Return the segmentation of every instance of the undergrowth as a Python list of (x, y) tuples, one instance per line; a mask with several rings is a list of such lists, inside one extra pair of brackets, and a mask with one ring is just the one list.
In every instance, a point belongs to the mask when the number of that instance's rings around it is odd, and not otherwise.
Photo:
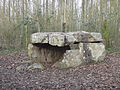
[(3, 55), (13, 53), (20, 52), (24, 50), (25, 51), (24, 49), (16, 48), (18, 49), (12, 48), (9, 48), (5, 49), (0, 49), (0, 55)]
[(107, 51), (109, 53), (115, 53), (120, 55), (120, 50), (118, 49), (108, 48)]

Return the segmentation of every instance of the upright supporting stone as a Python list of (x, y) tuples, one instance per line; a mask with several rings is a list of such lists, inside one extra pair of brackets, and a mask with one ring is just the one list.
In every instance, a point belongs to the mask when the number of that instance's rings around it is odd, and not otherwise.
[(33, 45), (34, 44), (29, 44), (28, 47), (28, 56), (31, 57), (29, 58), (33, 60), (34, 58), (34, 60), (38, 58), (40, 53), (39, 49), (40, 48)]
[(67, 50), (65, 54), (64, 52), (64, 56), (62, 60), (63, 61), (60, 61), (56, 62), (53, 66), (61, 68), (65, 68), (76, 67), (82, 64), (83, 62), (83, 54), (81, 52), (83, 51), (77, 50)]
[(31, 59), (37, 62), (44, 63), (54, 63), (63, 58), (63, 53), (64, 55), (65, 51), (71, 49), (67, 46), (61, 47), (56, 46), (52, 46), (48, 44), (33, 44), (35, 45), (29, 44), (28, 47), (28, 54), (30, 58), (33, 58)]

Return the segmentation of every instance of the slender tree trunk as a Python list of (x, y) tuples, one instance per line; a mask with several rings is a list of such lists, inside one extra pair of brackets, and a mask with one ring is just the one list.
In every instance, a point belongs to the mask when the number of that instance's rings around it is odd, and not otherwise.
[(62, 4), (63, 12), (63, 20), (62, 27), (64, 33), (66, 30), (66, 0), (63, 0)]
[(46, 26), (45, 27), (48, 32), (49, 27), (48, 24), (48, 18), (49, 20), (48, 15), (49, 17), (48, 12), (48, 0), (46, 0), (46, 18), (45, 16), (46, 19), (45, 24)]
[(84, 30), (85, 17), (85, 0), (82, 0), (82, 27), (80, 27)]
[(11, 0), (9, 0), (9, 23), (11, 20), (10, 21), (11, 18)]
[(5, 16), (6, 6), (6, 0), (3, 0), (3, 12)]
[(55, 26), (56, 28), (55, 20), (56, 16), (55, 15), (56, 11), (55, 13), (55, 0), (52, 0), (52, 18), (53, 16), (52, 23), (52, 28), (50, 29), (54, 29), (51, 31), (56, 31)]

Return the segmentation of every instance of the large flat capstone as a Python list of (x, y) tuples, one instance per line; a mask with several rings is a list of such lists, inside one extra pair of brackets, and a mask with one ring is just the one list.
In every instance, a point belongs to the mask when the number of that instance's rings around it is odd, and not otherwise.
[(62, 46), (66, 46), (70, 44), (70, 43), (81, 42), (101, 42), (103, 41), (102, 36), (100, 33), (90, 32), (80, 31), (76, 31), (78, 32), (70, 32), (66, 33), (62, 32), (54, 32), (40, 33), (35, 33), (31, 35), (31, 43), (40, 43), (42, 44), (47, 43), (54, 46), (60, 46), (58, 47)]
[(83, 63), (96, 62), (104, 60), (105, 54), (105, 47), (103, 43), (101, 42), (103, 41), (102, 36), (100, 33), (90, 32), (80, 31), (76, 31), (78, 32), (70, 32), (66, 33), (62, 32), (53, 32), (39, 33), (35, 33), (31, 35), (31, 44), (28, 45), (28, 54), (30, 58), (36, 62), (38, 62), (42, 64), (47, 63), (51, 63), (53, 67), (66, 68), (75, 67), (85, 64)]

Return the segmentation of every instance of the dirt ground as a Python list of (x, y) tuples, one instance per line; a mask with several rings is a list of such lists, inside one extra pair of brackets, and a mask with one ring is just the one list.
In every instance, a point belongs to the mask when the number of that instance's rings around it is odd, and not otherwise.
[(114, 53), (111, 53), (107, 55), (104, 62), (94, 64), (90, 65), (83, 66), (75, 68), (61, 70), (56, 68), (50, 68), (50, 67), (44, 70), (34, 69), (36, 70), (16, 70), (16, 67), (23, 64), (22, 61), (28, 60), (26, 53), (22, 52), (18, 53), (10, 54), (0, 56), (0, 90), (120, 90), (120, 56)]

